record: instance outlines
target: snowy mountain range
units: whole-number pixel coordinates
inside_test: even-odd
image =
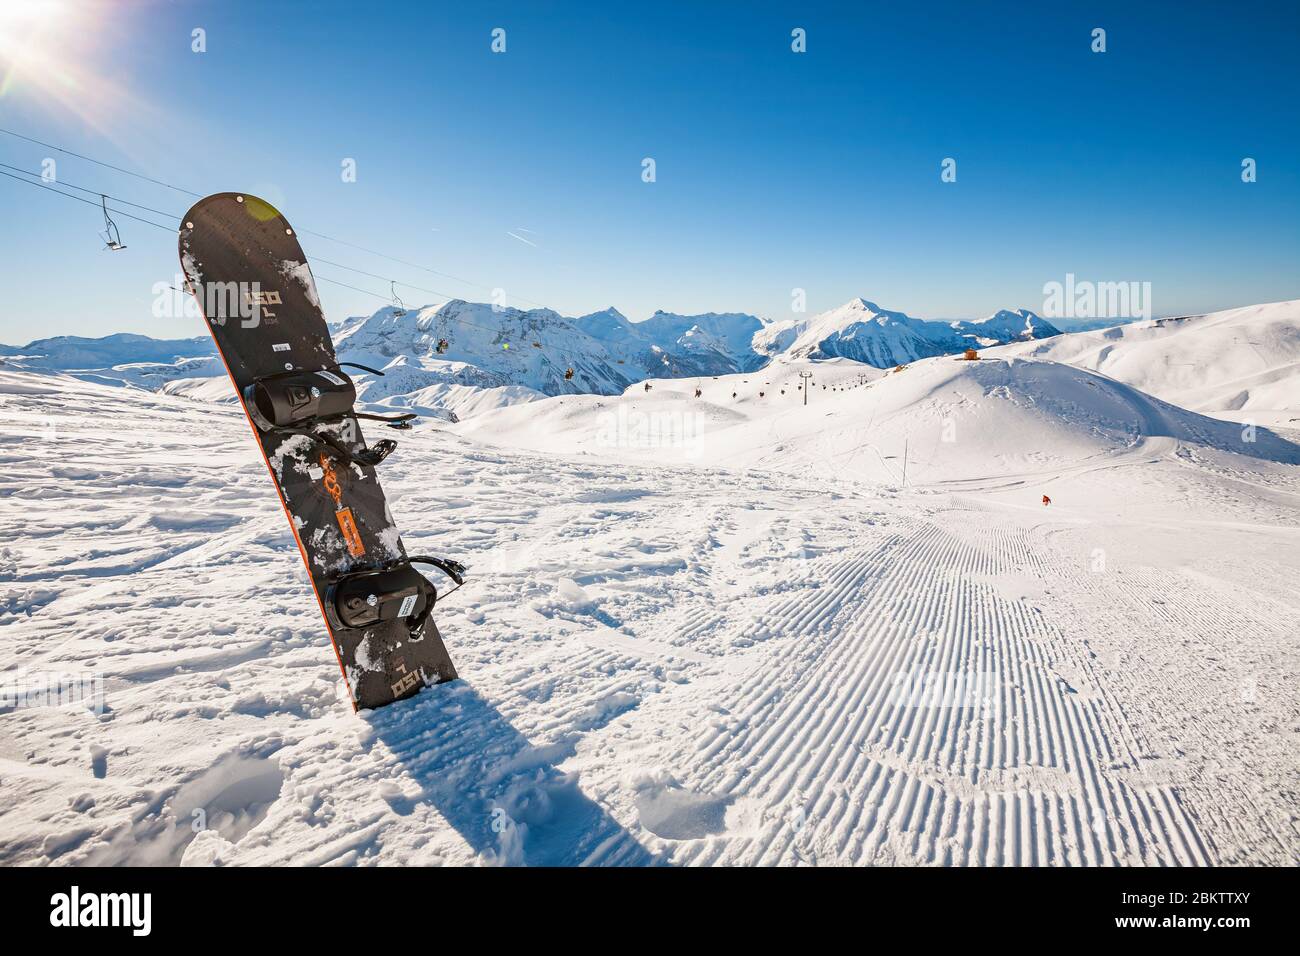
[[[1222,417],[1293,428],[1300,411],[1300,301],[1269,303],[1200,316],[1162,318],[1091,331],[1062,333],[1030,310],[1002,310],[982,320],[923,321],[858,298],[813,317],[774,321],[743,313],[657,314],[635,323],[613,308],[571,319],[548,309],[520,310],[458,300],[409,311],[390,308],[330,324],[340,359],[385,370],[384,376],[357,375],[361,399],[370,405],[414,411],[425,417],[455,420],[550,396],[573,394],[618,395],[639,381],[710,378],[803,361],[848,360],[884,369],[973,347],[1019,356],[1049,359],[1101,372],[1177,405]],[[234,396],[209,336],[161,340],[133,333],[95,338],[64,336],[40,339],[20,347],[0,345],[0,366],[49,372],[67,372],[84,381],[145,389],[210,401],[233,401]]]
[[[184,339],[156,339],[139,334],[117,333],[98,338],[59,336],[35,340],[21,347],[0,344],[0,365],[16,368],[52,371],[74,371],[87,380],[157,389],[178,378],[215,376],[224,372],[210,337],[206,335]]]
[[[764,320],[745,313],[709,313],[698,315],[681,315],[659,311],[643,322],[633,323],[612,307],[606,310],[581,317],[576,322],[578,328],[601,343],[618,362],[645,372],[641,377],[687,377],[695,375],[715,375],[752,370],[766,363],[764,356],[753,349],[754,337],[769,324]]]
[[[755,338],[755,347],[768,355],[785,354],[795,358],[843,357],[880,368],[889,368],[922,358],[1013,342],[1059,335],[1060,331],[1029,310],[1002,310],[983,320],[942,322],[918,320],[903,313],[884,309],[872,302],[859,298],[806,320],[789,320],[768,325]]]
[[[407,311],[389,306],[369,315],[331,324],[339,359],[383,369],[385,376],[359,376],[362,398],[366,401],[448,417],[552,395],[579,393],[614,395],[645,379],[714,376],[757,370],[777,358],[847,358],[885,369],[929,356],[958,352],[973,344],[981,347],[1060,334],[1055,328],[1028,310],[1004,310],[981,321],[930,322],[881,308],[862,298],[807,319],[775,321],[744,313],[677,314],[660,311],[644,321],[632,322],[614,308],[570,319],[546,308],[523,310],[457,300]],[[211,398],[228,394],[210,379],[225,376],[208,337],[166,340],[120,333],[98,339],[70,336],[41,339],[20,347],[0,345],[0,361],[12,367],[74,372],[84,379]]]

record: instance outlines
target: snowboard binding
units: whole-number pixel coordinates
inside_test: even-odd
[[[331,436],[316,431],[313,426],[341,422],[349,416],[378,421],[396,429],[409,430],[411,420],[419,416],[412,413],[384,416],[355,412],[356,388],[351,378],[342,369],[341,365],[347,364],[381,376],[384,372],[351,363],[342,363],[331,368],[312,371],[295,370],[257,379],[244,390],[245,405],[254,423],[263,431],[305,436],[324,446],[327,452],[349,464],[354,462],[373,467],[383,461],[396,447],[396,442],[390,439],[379,440],[373,447],[357,452],[350,452]]]
[[[332,627],[341,630],[366,628],[383,621],[404,618],[413,640],[421,640],[423,625],[439,598],[436,587],[413,567],[413,563],[427,563],[439,568],[456,582],[457,587],[445,593],[450,593],[464,584],[465,567],[457,561],[421,556],[412,556],[382,568],[345,574],[331,582],[326,592],[325,611]]]
[[[260,419],[256,421],[264,430],[294,426],[314,420],[338,419],[350,412],[356,400],[356,388],[350,377],[340,371],[319,370],[313,372],[293,371],[256,380],[245,392],[251,410],[256,410]]]

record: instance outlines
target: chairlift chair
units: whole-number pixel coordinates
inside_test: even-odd
[[[106,195],[101,194],[101,205],[105,224],[105,228],[101,234],[106,243],[106,248],[111,251],[118,251],[125,250],[126,246],[122,243],[118,228],[109,215],[106,204]]]

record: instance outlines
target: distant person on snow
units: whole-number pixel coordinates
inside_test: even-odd
[[[645,390],[646,392],[650,391],[652,386],[649,382],[645,382]]]
[[[1044,494],[1042,497],[1042,502],[1044,506],[1051,505],[1051,500],[1048,495]]]

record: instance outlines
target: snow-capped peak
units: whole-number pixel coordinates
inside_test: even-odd
[[[1060,334],[1059,330],[1029,309],[1002,309],[982,319],[969,321],[953,321],[949,327],[966,337],[973,337],[983,344],[998,344],[1011,341],[1044,338]]]

